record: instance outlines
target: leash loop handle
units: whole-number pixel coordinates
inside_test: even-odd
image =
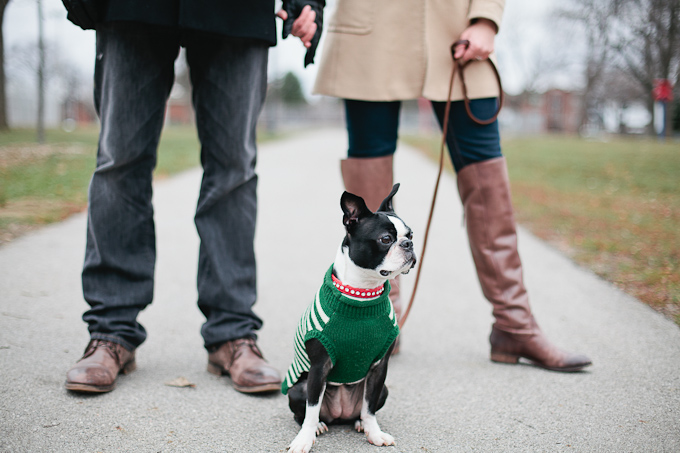
[[[496,66],[491,59],[488,58],[484,60],[490,64],[496,77],[499,90],[499,100],[497,110],[491,118],[485,120],[477,118],[472,112],[470,106],[470,102],[465,81],[464,70],[466,66],[475,60],[470,60],[461,64],[454,56],[456,48],[461,45],[465,46],[466,49],[469,48],[470,42],[469,40],[458,40],[451,45],[451,53],[454,60],[454,71],[457,69],[462,86],[463,95],[463,99],[466,111],[469,117],[476,123],[482,125],[487,125],[493,123],[497,118],[503,105],[504,97],[500,74]]]

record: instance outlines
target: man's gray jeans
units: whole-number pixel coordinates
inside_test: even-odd
[[[207,319],[201,330],[206,348],[234,339],[254,335],[263,323],[251,310],[256,298],[256,265],[253,246],[257,207],[256,190],[257,184],[255,130],[266,92],[268,44],[256,40],[234,39],[198,32],[190,32],[130,23],[110,23],[98,27],[95,74],[95,105],[101,120],[97,165],[90,184],[86,254],[82,276],[84,297],[91,307],[83,316],[92,338],[112,340],[132,350],[146,339],[145,329],[137,321],[138,313],[152,302],[156,252],[152,197],[152,175],[168,97],[174,82],[174,62],[181,46],[185,47],[192,85],[192,97],[201,149],[201,161],[204,171],[195,217],[195,223],[201,240],[198,267],[198,305]]]

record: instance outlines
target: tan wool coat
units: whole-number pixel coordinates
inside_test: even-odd
[[[343,98],[372,101],[385,101],[415,99],[421,96],[436,101],[446,101],[453,62],[449,48],[474,18],[487,18],[500,27],[505,0],[337,0],[337,8],[328,21],[324,47],[313,93]],[[474,62],[465,67],[465,75],[469,98],[495,97],[499,95],[496,78],[488,62]],[[461,83],[456,75],[452,100],[462,99]]]

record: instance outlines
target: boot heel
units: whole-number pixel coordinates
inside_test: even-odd
[[[125,364],[122,370],[123,375],[124,374],[128,374],[136,370],[136,360],[132,360],[132,361]]]
[[[513,364],[517,364],[519,361],[519,356],[511,354],[499,352],[495,352],[491,351],[491,361],[495,362]]]
[[[224,374],[222,370],[219,366],[212,363],[208,362],[207,369],[208,372],[215,375],[220,376]]]

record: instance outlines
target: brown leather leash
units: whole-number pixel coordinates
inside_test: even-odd
[[[429,214],[426,226],[419,266],[417,272],[412,293],[409,302],[399,323],[399,328],[402,329],[409,314],[414,301],[420,278],[433,215],[444,163],[444,152],[448,130],[451,99],[455,75],[457,70],[462,84],[463,98],[466,111],[469,117],[476,123],[482,125],[487,125],[493,123],[497,118],[500,112],[504,98],[500,75],[493,61],[487,58],[485,61],[489,62],[497,78],[499,90],[499,97],[498,108],[494,114],[490,119],[484,120],[478,118],[472,113],[464,76],[464,69],[473,59],[461,65],[454,56],[456,47],[463,44],[467,50],[470,43],[468,40],[460,40],[453,43],[451,47],[451,53],[454,63],[451,75],[443,122],[439,161],[439,167]]]

